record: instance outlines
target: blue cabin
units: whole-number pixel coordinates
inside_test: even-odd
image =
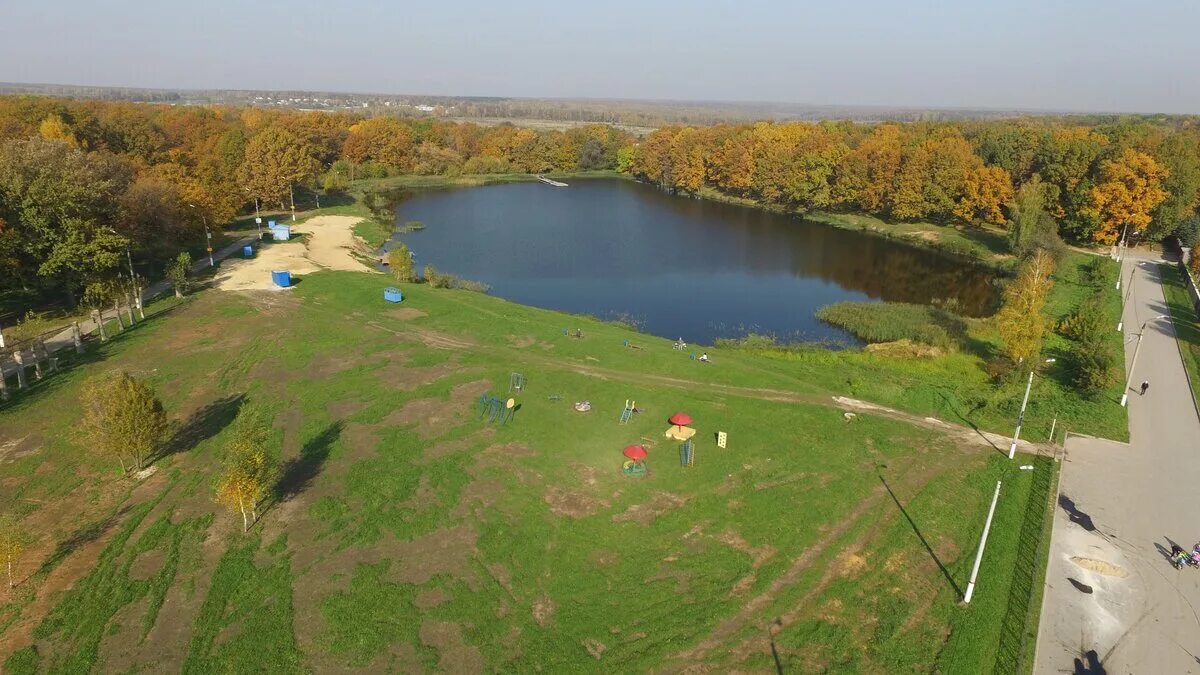
[[[393,287],[389,287],[384,290],[384,299],[389,302],[398,303],[404,299],[400,289]]]

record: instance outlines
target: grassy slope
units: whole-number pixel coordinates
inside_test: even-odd
[[[1183,273],[1175,264],[1159,264],[1164,283],[1163,288],[1173,321],[1190,383],[1194,391],[1200,383],[1200,326],[1184,281]]]
[[[88,513],[119,480],[64,432],[77,418],[73,395],[82,376],[104,366],[132,368],[151,378],[176,416],[240,392],[276,410],[278,453],[311,458],[312,474],[300,495],[271,511],[251,535],[240,535],[233,514],[211,515],[211,473],[223,427],[213,424],[194,448],[161,461],[155,489],[139,488],[94,568],[34,630],[38,649],[18,651],[6,668],[83,669],[108,665],[117,639],[134,667],[154,653],[186,671],[237,670],[266,653],[284,668],[451,668],[476,656],[492,666],[602,671],[644,669],[662,664],[715,633],[712,650],[692,658],[719,668],[772,666],[766,645],[752,642],[744,656],[728,648],[762,637],[770,618],[785,617],[775,640],[786,669],[972,672],[998,658],[1031,484],[1030,472],[1009,473],[974,604],[960,608],[952,585],[963,588],[993,483],[1009,465],[996,453],[954,446],[930,432],[867,415],[848,425],[835,409],[726,393],[720,385],[783,388],[822,399],[818,383],[803,384],[804,369],[791,363],[713,350],[714,365],[699,365],[661,341],[611,326],[458,291],[406,287],[406,306],[426,314],[416,319],[390,315],[380,299],[386,277],[323,272],[305,278],[292,293],[303,302],[252,302],[233,295],[207,294],[101,348],[102,363],[69,370],[0,415],[0,430],[41,438],[41,451],[0,465],[0,503],[20,503],[31,523],[48,503],[66,498]],[[513,369],[525,373],[530,383],[515,424],[481,435],[470,395],[448,400],[457,385],[486,378],[501,395]],[[700,431],[697,467],[682,469],[661,434],[664,417],[679,408],[694,414]],[[648,480],[621,478],[619,448],[644,436],[657,439]],[[171,606],[185,642],[156,639],[158,608]],[[133,569],[139,555],[161,548],[165,562],[149,577]],[[616,424],[621,401],[633,396],[646,411],[625,428]],[[28,607],[39,592],[35,579],[2,610],[10,615]],[[467,531],[467,552],[417,545]],[[620,518],[638,504],[660,512],[641,523]],[[716,450],[709,434],[718,429],[730,432],[730,450]],[[727,623],[752,597],[760,603],[748,620]],[[587,397],[596,408],[585,416],[569,410],[569,402]],[[73,524],[59,524],[45,536],[70,539]],[[584,340],[563,337],[567,326],[583,328]],[[436,591],[445,597],[440,604],[418,599]],[[674,507],[663,493],[688,500]],[[578,517],[553,513],[551,502]]]

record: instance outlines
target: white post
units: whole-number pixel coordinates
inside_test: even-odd
[[[1049,440],[1052,447],[1054,443],[1054,436],[1057,418],[1056,414],[1052,421],[1052,426],[1049,435]]]
[[[1132,283],[1134,274],[1136,271],[1136,264],[1129,276],[1129,280],[1126,285],[1126,292],[1122,302],[1120,319],[1116,330],[1121,333],[1123,326],[1123,315],[1132,290]]]
[[[1128,395],[1128,391],[1131,385],[1133,377],[1134,369],[1142,341],[1145,325],[1144,323],[1142,329],[1137,336],[1137,341],[1131,363],[1120,404],[1123,408],[1127,405]]]
[[[291,212],[291,220],[294,221],[296,220],[295,208],[294,197],[294,186],[289,185],[290,200]]]
[[[1023,420],[1030,394],[1034,371],[1031,369],[1021,408],[1013,438],[1010,447],[1010,451],[1008,457],[1010,460],[1014,459]]]
[[[0,349],[2,349],[6,347],[2,328],[0,328]]]
[[[999,495],[1001,487],[1001,481],[998,481],[995,490],[993,498],[988,513],[973,567],[963,600],[964,604],[969,604],[973,595],[977,577],[981,563]]]

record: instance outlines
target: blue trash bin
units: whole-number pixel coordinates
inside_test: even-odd
[[[290,272],[286,270],[276,270],[271,272],[273,282],[280,287],[290,287],[292,283]]]
[[[243,256],[246,258],[253,258],[253,247],[249,245],[243,246]]]

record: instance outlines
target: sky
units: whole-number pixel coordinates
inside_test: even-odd
[[[189,0],[1,0],[0,8],[0,81],[141,87],[343,91],[434,95],[796,102],[808,104],[1185,113],[1200,113],[1200,0],[768,0],[667,2],[615,0],[602,1],[352,0]]]

